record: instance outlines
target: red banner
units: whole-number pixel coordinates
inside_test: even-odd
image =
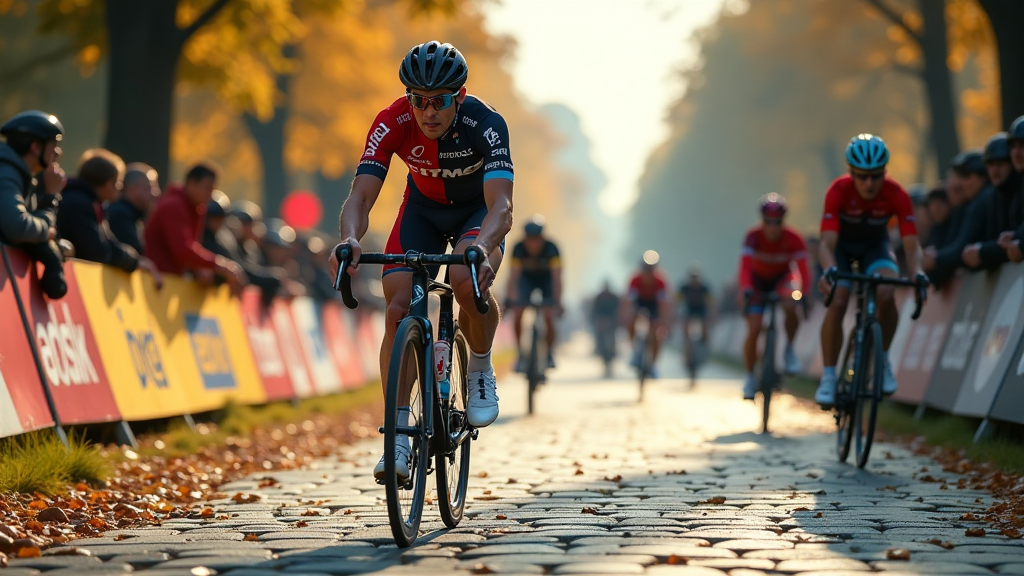
[[[325,302],[322,307],[322,324],[329,352],[336,365],[342,381],[342,388],[347,389],[357,388],[368,382],[359,356],[360,352],[356,345],[355,332],[351,325],[352,315],[345,312],[340,305],[334,302]]]
[[[304,398],[313,396],[315,393],[309,368],[299,340],[299,336],[292,316],[290,303],[286,300],[278,298],[274,300],[269,311],[273,327],[277,334],[278,340],[290,377],[295,397]]]
[[[7,250],[22,302],[28,313],[31,332],[61,423],[72,424],[114,421],[121,419],[102,362],[74,274],[68,269],[65,275],[68,291],[63,299],[52,301],[44,296],[39,286],[38,275],[42,270],[42,266],[31,261],[18,250]]]
[[[54,425],[54,421],[48,407],[40,378],[23,325],[16,299],[5,266],[0,268],[0,326],[5,327],[0,332],[0,421],[0,437],[22,433]]]
[[[241,298],[242,317],[257,366],[263,380],[267,401],[292,399],[295,395],[287,364],[269,310],[263,305],[260,290],[249,288],[244,291]]]

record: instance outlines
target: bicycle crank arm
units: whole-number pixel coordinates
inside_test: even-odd
[[[421,432],[420,428],[410,427],[396,427],[396,433],[403,435],[410,436],[419,436]],[[384,434],[384,426],[380,426],[377,431],[381,434]]]

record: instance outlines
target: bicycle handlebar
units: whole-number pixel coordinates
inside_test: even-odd
[[[462,254],[453,254],[435,255],[410,252],[404,254],[362,253],[359,259],[359,264],[393,264],[413,266],[430,265],[465,265],[469,267],[474,293],[474,299],[477,311],[481,314],[487,314],[490,308],[488,301],[484,298],[478,282],[479,265],[485,260],[482,250],[475,246],[471,246]],[[358,300],[354,297],[351,287],[351,277],[347,272],[347,268],[352,262],[352,252],[350,246],[343,244],[336,247],[335,254],[339,266],[333,289],[340,292],[347,308],[354,309],[358,306]]]
[[[878,274],[866,275],[854,273],[840,272],[833,267],[825,272],[825,278],[831,283],[831,289],[824,303],[826,307],[831,305],[839,280],[849,280],[868,284],[902,286],[915,288],[915,309],[911,320],[917,320],[921,314],[923,302],[927,299],[927,279],[919,277],[915,279],[884,277]]]

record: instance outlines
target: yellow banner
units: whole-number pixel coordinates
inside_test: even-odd
[[[76,278],[103,364],[118,407],[125,420],[141,420],[185,414],[193,411],[186,394],[186,378],[196,378],[176,362],[170,362],[165,334],[156,328],[150,313],[144,285],[152,289],[152,277],[138,273],[130,275],[120,270],[94,263],[75,260],[69,265]]]

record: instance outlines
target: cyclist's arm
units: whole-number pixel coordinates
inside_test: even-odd
[[[563,285],[563,275],[562,268],[557,258],[552,264],[551,275],[552,273],[552,292],[554,303],[557,305],[561,305],[562,301]]]
[[[345,202],[339,217],[340,236],[344,241],[350,239],[360,240],[369,228],[369,214],[379,196],[384,182],[376,176],[368,174],[362,174],[355,177],[349,197]]]
[[[480,231],[474,245],[483,249],[484,253],[489,255],[493,249],[498,246],[512,228],[512,205],[513,183],[510,179],[496,177],[484,181],[484,195],[487,208],[487,214],[482,223]]]
[[[902,241],[908,270],[911,275],[915,275],[919,273],[923,273],[922,262],[922,252],[918,236],[916,235],[902,236]]]
[[[819,263],[824,271],[836,265],[834,253],[838,240],[838,232],[830,230],[822,230],[819,245]]]

